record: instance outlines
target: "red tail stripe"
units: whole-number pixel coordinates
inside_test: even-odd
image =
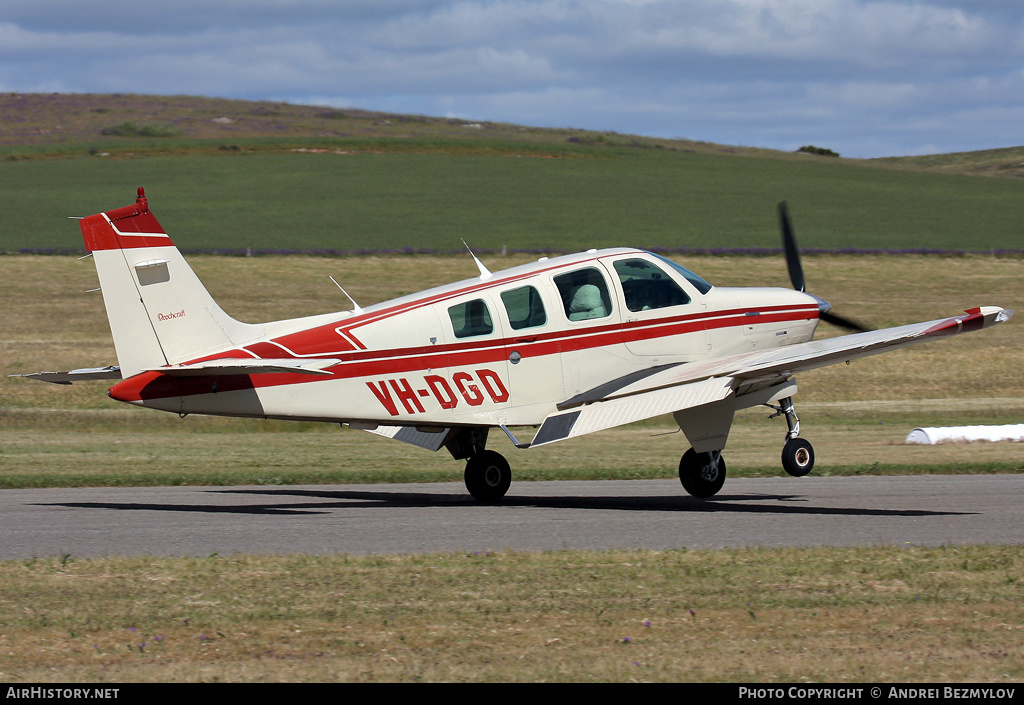
[[[86,249],[90,252],[102,250],[130,249],[173,246],[173,242],[163,231],[162,227],[151,213],[139,211],[136,207],[131,206],[106,213],[87,217],[79,221]]]

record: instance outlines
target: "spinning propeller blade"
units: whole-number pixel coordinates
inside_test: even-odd
[[[778,210],[783,241],[783,245],[790,279],[794,288],[802,293],[806,291],[805,279],[802,268],[799,251],[796,243],[791,221],[789,216],[787,203],[783,201],[778,204]]]
[[[820,319],[843,328],[859,332],[866,332],[872,329],[849,319],[834,314],[827,310],[822,310],[819,314]]]
[[[806,284],[800,256],[786,201],[778,203],[778,210],[784,250],[790,279],[794,289],[806,293]],[[852,320],[840,316],[831,312],[831,305],[819,298],[820,319],[837,326],[847,329],[862,332],[873,330]]]

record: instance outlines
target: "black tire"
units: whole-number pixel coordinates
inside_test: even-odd
[[[785,471],[790,475],[796,477],[802,477],[810,473],[814,465],[814,451],[812,445],[807,441],[801,438],[791,438],[785,443],[782,453],[782,464]]]
[[[509,464],[503,456],[495,451],[485,450],[469,459],[466,465],[464,478],[467,489],[473,497],[480,501],[492,502],[502,499],[507,492],[511,483],[511,470]]]
[[[720,452],[697,453],[691,448],[682,456],[679,466],[679,478],[684,489],[691,495],[698,498],[710,498],[719,492],[723,486],[726,478],[726,464]]]

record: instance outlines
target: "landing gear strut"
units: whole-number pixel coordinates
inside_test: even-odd
[[[791,396],[780,400],[780,406],[766,405],[777,411],[768,418],[785,415],[788,427],[787,438],[781,457],[784,470],[790,475],[796,477],[801,477],[810,473],[814,465],[814,451],[812,445],[807,441],[798,437],[800,430],[800,423],[795,411]]]
[[[684,489],[691,495],[698,498],[708,498],[713,496],[721,490],[726,478],[726,465],[721,456],[721,451],[698,453],[691,448],[682,456],[679,466],[679,478]]]

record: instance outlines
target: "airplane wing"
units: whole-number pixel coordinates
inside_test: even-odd
[[[665,366],[626,376],[559,404],[559,410],[545,419],[530,446],[537,446],[722,400],[734,392],[738,399],[776,388],[797,373],[965,332],[975,331],[1009,320],[1014,311],[997,307],[984,307],[967,310],[962,316],[809,342],[700,362]]]

